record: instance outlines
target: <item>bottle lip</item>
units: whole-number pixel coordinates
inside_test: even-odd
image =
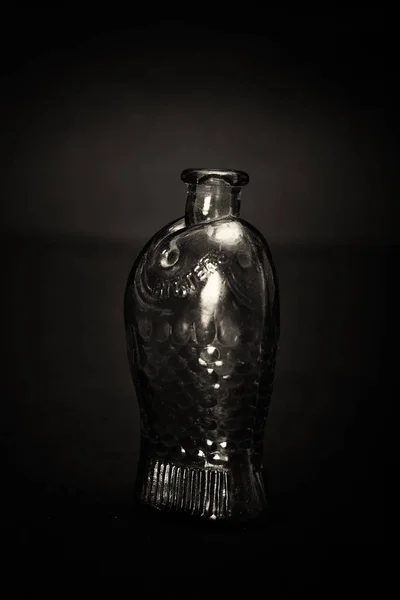
[[[232,169],[218,169],[196,168],[187,168],[181,174],[181,178],[184,183],[189,184],[198,184],[205,183],[207,179],[212,178],[221,179],[230,186],[241,187],[247,185],[249,182],[249,175],[244,171]]]

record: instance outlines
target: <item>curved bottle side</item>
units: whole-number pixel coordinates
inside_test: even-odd
[[[185,228],[182,219],[174,221],[154,235],[139,254],[129,276],[125,297],[125,323],[132,332],[130,362],[141,413],[145,448],[142,453],[153,457],[147,467],[142,469],[144,486],[141,492],[146,501],[158,505],[149,481],[149,470],[164,468],[201,469],[230,473],[229,503],[224,501],[220,516],[226,516],[253,497],[254,505],[250,510],[259,511],[264,502],[260,475],[262,468],[262,445],[265,422],[272,389],[274,363],[279,333],[279,300],[276,273],[269,248],[261,233],[242,219],[230,218]],[[192,287],[173,287],[167,276],[161,287],[154,287],[154,282],[163,275],[163,246],[168,242],[178,248],[181,261],[192,277],[198,275],[198,281],[185,277]],[[233,494],[231,487],[235,486],[244,493]],[[251,482],[251,491],[242,478]],[[172,261],[172,272],[179,270]],[[170,482],[168,499],[173,486]],[[150,288],[143,294],[146,284]]]

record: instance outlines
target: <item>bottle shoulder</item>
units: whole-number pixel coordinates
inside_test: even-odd
[[[164,226],[151,236],[138,253],[135,259],[128,278],[128,283],[133,277],[139,265],[148,254],[152,252],[154,248],[164,241],[169,236],[185,228],[185,217],[180,217],[175,219]]]
[[[231,217],[194,225],[186,226],[184,216],[169,223],[153,235],[140,252],[136,259],[132,273],[134,273],[140,263],[145,263],[150,268],[173,274],[176,269],[189,268],[191,264],[195,264],[210,257],[217,259],[220,263],[234,260],[246,268],[251,264],[256,268],[260,268],[266,270],[272,278],[276,279],[275,269],[269,247],[265,238],[259,230],[243,219]]]
[[[217,246],[229,254],[237,252],[239,248],[243,250],[250,247],[256,248],[263,253],[269,254],[269,247],[263,234],[255,227],[243,219],[230,217],[196,225],[186,226],[184,216],[166,225],[151,237],[140,253],[149,255],[157,249],[161,253],[168,245],[180,245],[182,249],[189,250],[193,248]]]
[[[267,243],[261,233],[244,220],[233,217],[207,222],[186,227],[184,219],[178,219],[158,231],[149,241],[138,256],[130,275],[129,282],[141,282],[140,288],[148,288],[150,295],[166,294],[165,289],[171,290],[176,287],[185,295],[200,289],[196,282],[203,284],[211,272],[218,271],[223,281],[228,281],[238,294],[242,288],[250,296],[256,296],[266,288],[275,296],[276,280],[274,268]]]
[[[139,253],[138,258],[144,255],[150,251],[172,235],[175,235],[179,232],[185,230],[185,217],[180,217],[172,221],[167,224],[160,229],[154,234],[150,238],[143,247]]]

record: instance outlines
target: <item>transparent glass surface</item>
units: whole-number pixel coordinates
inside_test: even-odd
[[[176,511],[212,520],[250,519],[265,511],[266,501],[262,466],[264,430],[271,398],[279,333],[279,298],[275,271],[268,246],[261,233],[240,218],[241,188],[249,181],[246,172],[230,170],[188,169],[181,174],[187,188],[185,216],[169,224],[155,235],[140,252],[128,278],[125,296],[125,318],[129,363],[141,413],[141,446],[136,492],[138,501],[163,511]]]

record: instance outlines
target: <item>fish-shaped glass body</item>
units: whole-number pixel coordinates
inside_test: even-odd
[[[248,175],[242,171],[199,169],[188,169],[181,174],[188,189],[185,217],[172,222],[156,234],[141,251],[129,275],[125,296],[125,322],[130,366],[141,414],[141,445],[137,481],[137,494],[139,501],[160,510],[181,512],[209,519],[247,519],[258,516],[267,506],[262,471],[264,431],[272,390],[279,333],[279,298],[276,276],[269,249],[262,235],[239,217],[241,187],[248,182]]]

